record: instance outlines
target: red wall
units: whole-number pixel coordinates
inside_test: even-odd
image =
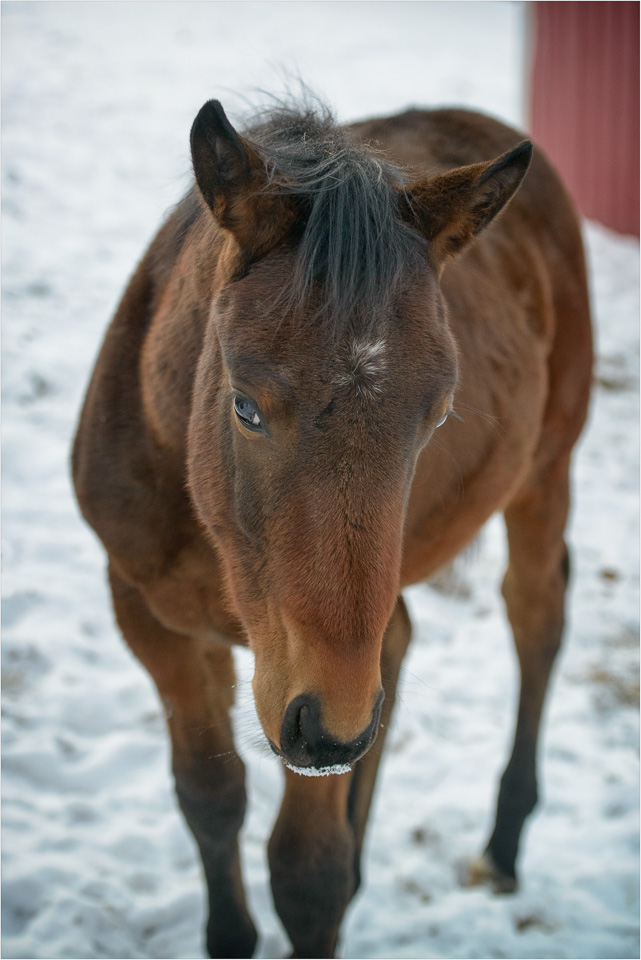
[[[622,233],[639,235],[639,2],[536,2],[531,5],[531,20],[534,30],[534,58],[530,92],[530,129],[534,140],[541,145],[561,174],[582,213]]]

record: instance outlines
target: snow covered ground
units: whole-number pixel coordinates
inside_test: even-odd
[[[103,330],[129,273],[164,213],[188,182],[188,130],[203,101],[217,95],[234,115],[252,88],[281,89],[277,65],[297,70],[349,119],[419,105],[454,102],[477,106],[517,124],[522,121],[523,5],[510,3],[152,3],[3,3],[3,751],[3,957],[8,958],[202,958],[204,888],[199,862],[172,795],[164,724],[150,682],[123,645],[111,620],[101,547],[79,518],[69,486],[68,455],[74,423]],[[447,592],[423,585],[408,593],[416,627],[369,832],[366,881],[345,922],[341,955],[362,958],[613,958],[638,956],[638,243],[586,225],[598,349],[596,386],[590,420],[576,456],[574,509],[570,532],[574,570],[565,650],[557,669],[544,738],[542,803],[527,832],[521,864],[522,891],[506,898],[458,886],[457,864],[480,850],[490,825],[496,782],[505,760],[514,711],[515,663],[496,585],[505,559],[501,521],[491,521],[474,556],[460,565]],[[242,655],[238,713],[240,747],[248,765],[251,808],[242,839],[249,900],[262,934],[260,957],[286,956],[287,943],[270,901],[264,848],[278,805],[282,772],[265,750],[251,704],[249,655]]]

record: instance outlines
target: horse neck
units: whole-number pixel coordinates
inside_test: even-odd
[[[220,287],[224,237],[205,208],[181,237],[180,232],[184,227],[179,216],[172,217],[163,228],[165,235],[152,267],[155,290],[150,319],[141,349],[139,370],[145,420],[157,444],[184,461],[186,436],[191,407],[191,396],[198,362],[205,344],[211,305]]]

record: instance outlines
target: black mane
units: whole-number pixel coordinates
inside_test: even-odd
[[[298,248],[296,266],[288,288],[280,301],[290,307],[302,307],[314,293],[320,302],[315,314],[339,326],[357,316],[361,325],[374,320],[385,311],[400,280],[407,276],[417,262],[417,253],[423,242],[419,234],[402,220],[399,207],[404,187],[404,173],[371,147],[358,140],[348,129],[339,126],[328,108],[316,101],[312,106],[307,97],[297,102],[282,102],[254,117],[242,134],[263,153],[269,177],[269,187],[297,197],[304,211],[304,227]]]

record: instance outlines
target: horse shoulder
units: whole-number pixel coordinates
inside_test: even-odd
[[[455,406],[463,421],[450,419],[419,459],[408,512],[403,581],[408,584],[429,575],[452,558],[469,542],[492,513],[503,508],[527,477],[579,433],[585,417],[591,365],[590,325],[582,244],[576,212],[554,170],[540,152],[535,151],[530,171],[508,207],[461,256],[446,266],[441,282],[451,328],[459,347],[460,377]],[[422,139],[424,156],[441,164],[474,162],[512,145],[519,135],[498,122],[466,111],[412,111],[398,118],[398,133],[406,136],[415,159]],[[390,139],[395,140],[395,125],[392,121]]]
[[[119,575],[142,591],[151,610],[167,627],[191,634],[208,634],[215,630],[231,635],[239,631],[233,617],[226,612],[219,560],[196,521],[185,487],[184,445],[190,396],[202,324],[188,276],[177,269],[183,259],[194,257],[193,244],[185,241],[196,214],[189,196],[161,228],[133,275],[109,327],[88,388],[73,447],[72,474],[82,514],[101,539]],[[220,587],[205,589],[209,583]]]

